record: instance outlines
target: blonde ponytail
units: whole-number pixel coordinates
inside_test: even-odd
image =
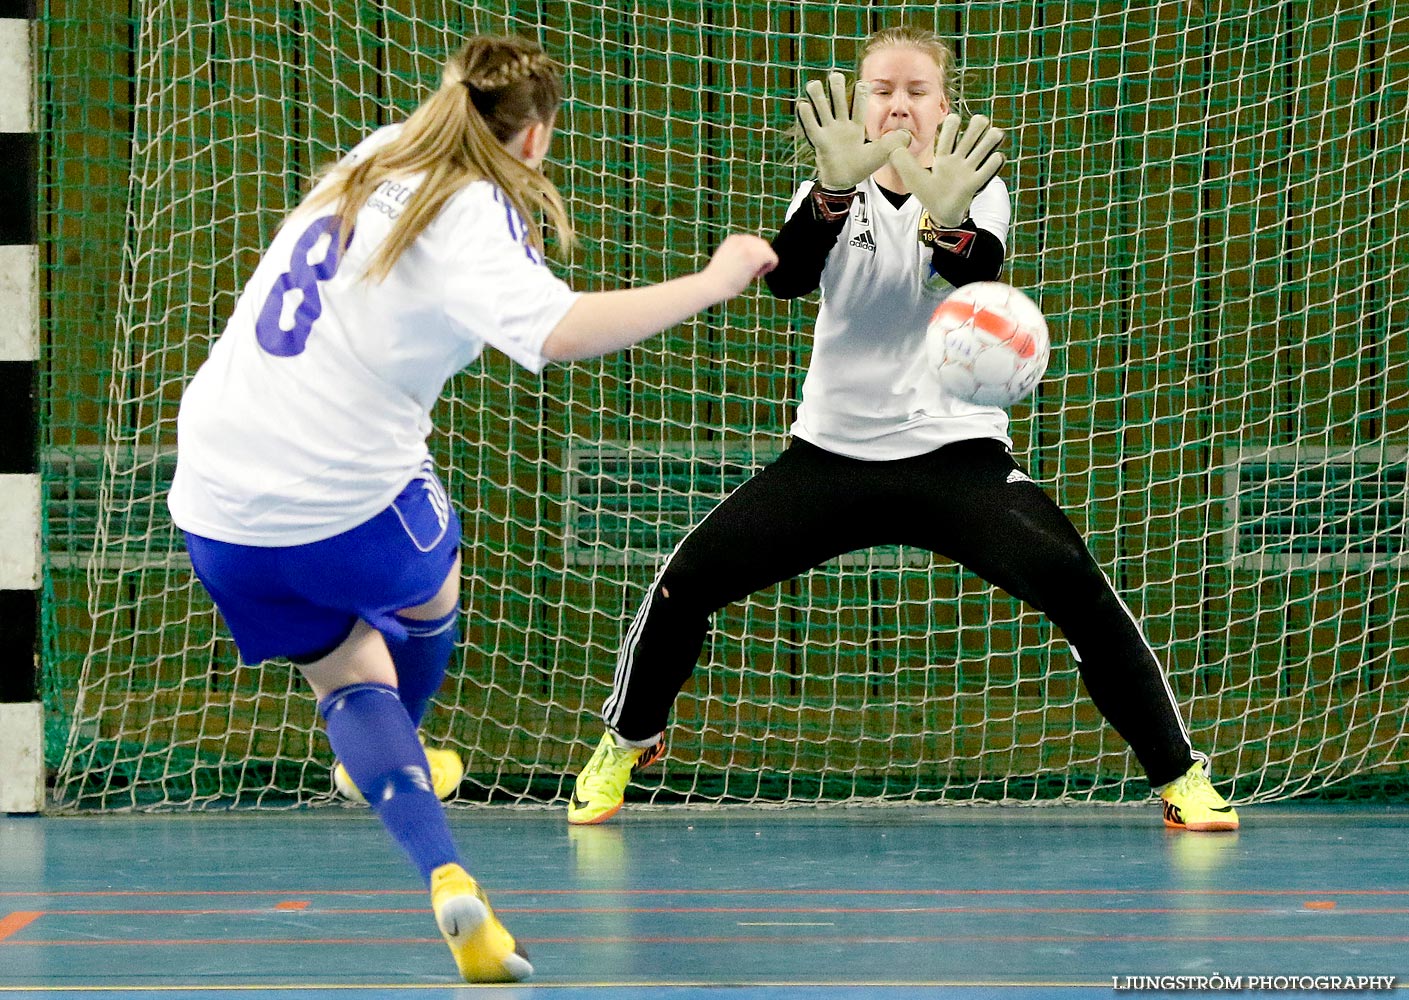
[[[368,265],[365,277],[377,283],[387,276],[399,258],[456,193],[473,180],[485,179],[496,185],[524,221],[532,247],[542,255],[545,243],[538,219],[541,214],[552,224],[559,246],[571,247],[574,233],[561,196],[552,181],[511,154],[503,144],[534,122],[552,126],[563,95],[557,67],[535,43],[510,36],[477,36],[446,62],[440,87],[411,114],[397,136],[354,165],[332,168],[326,185],[305,203],[311,207],[337,202],[340,235],[345,244],[361,208],[381,183],[393,178],[424,174],[422,181]]]

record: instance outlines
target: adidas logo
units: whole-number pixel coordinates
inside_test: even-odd
[[[1034,481],[1025,473],[1018,469],[1013,469],[1008,475],[1005,481],[1006,484],[1010,484],[1022,482],[1033,483]]]
[[[868,230],[863,230],[849,241],[849,245],[855,247],[868,251],[874,254],[876,249],[875,241]]]

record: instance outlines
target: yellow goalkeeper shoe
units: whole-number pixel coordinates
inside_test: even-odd
[[[431,900],[437,923],[464,980],[471,983],[515,982],[528,978],[534,971],[523,949],[497,919],[483,891],[459,864],[447,864],[435,869],[431,877]]]
[[[1236,811],[1212,786],[1202,764],[1196,762],[1183,776],[1161,789],[1160,796],[1163,802],[1164,823],[1167,827],[1199,832],[1233,831],[1239,829],[1239,820]]]
[[[568,823],[574,825],[600,824],[615,814],[623,804],[625,788],[634,774],[662,757],[666,749],[663,738],[651,747],[620,746],[610,731],[603,736],[590,760],[577,777],[569,800]]]
[[[465,772],[464,762],[455,750],[427,748],[422,740],[430,770],[433,790],[438,798],[443,801],[449,799],[458,789]],[[343,764],[338,762],[333,769],[333,784],[340,795],[354,802],[365,803],[365,798],[350,777]]]

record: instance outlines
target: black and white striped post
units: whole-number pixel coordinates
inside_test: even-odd
[[[37,144],[33,129],[34,87],[32,52],[34,0],[0,0],[0,813],[39,813],[44,802],[43,715],[39,683],[41,558],[36,288],[37,260]]]

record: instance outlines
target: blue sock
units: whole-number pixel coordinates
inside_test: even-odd
[[[419,727],[431,699],[440,688],[457,640],[459,610],[458,606],[445,616],[431,620],[419,620],[396,615],[395,620],[407,629],[408,637],[404,642],[388,643],[398,675],[399,695],[414,725]]]
[[[373,683],[362,683],[340,688],[319,703],[332,749],[392,837],[403,847],[427,882],[435,868],[460,861],[442,807],[432,788],[427,760],[416,735],[416,730],[394,687]]]

